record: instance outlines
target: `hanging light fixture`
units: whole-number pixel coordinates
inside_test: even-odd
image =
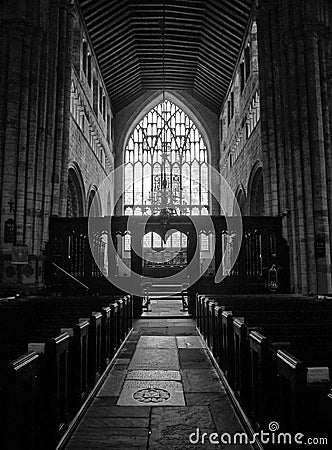
[[[153,183],[152,189],[149,196],[149,201],[151,205],[151,213],[154,215],[159,215],[166,216],[177,215],[177,209],[176,205],[178,205],[180,200],[180,196],[172,186],[170,175],[167,178],[167,166],[169,150],[172,151],[167,146],[166,115],[167,111],[166,110],[165,87],[165,41],[166,21],[165,0],[163,3],[163,14],[162,18],[159,22],[161,33],[162,55],[162,109],[161,113],[162,117],[161,144],[161,149],[155,148],[154,151],[158,152],[161,150],[161,170],[159,188],[156,188]],[[155,176],[152,172],[152,180]]]

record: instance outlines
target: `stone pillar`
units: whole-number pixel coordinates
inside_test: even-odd
[[[72,16],[73,12],[70,0],[43,0],[36,2],[25,0],[4,0],[0,6],[0,52],[1,56],[0,79],[0,92],[2,100],[0,107],[0,197],[1,206],[0,233],[0,289],[11,288],[21,290],[24,285],[42,286],[43,254],[48,236],[48,221],[51,213],[61,215],[65,213],[67,169],[69,138],[69,117]],[[17,258],[22,258],[23,265],[15,264]]]
[[[307,293],[311,291],[315,293],[331,292],[331,233],[332,229],[331,148],[331,85],[332,73],[331,60],[332,8],[329,0],[260,0],[257,13],[260,74],[262,143],[263,147],[264,181],[267,210],[270,214],[284,216],[284,231],[290,247],[291,284],[295,292]]]

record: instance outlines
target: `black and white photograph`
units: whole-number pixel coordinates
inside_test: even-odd
[[[0,0],[0,450],[231,450],[332,449],[332,0]]]

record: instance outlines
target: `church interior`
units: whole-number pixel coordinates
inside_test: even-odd
[[[230,448],[265,450],[281,448],[327,448],[332,442],[332,2],[326,0],[0,0],[0,449],[9,450],[149,449]]]

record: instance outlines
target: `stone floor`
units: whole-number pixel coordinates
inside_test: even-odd
[[[214,442],[224,433],[244,432],[223,386],[206,350],[205,345],[197,334],[194,320],[189,319],[141,319],[135,322],[133,330],[105,381],[73,435],[66,448],[70,450],[83,449],[95,450],[100,449],[139,449],[164,450],[233,448],[250,449],[250,445],[219,445],[209,442],[209,437]]]

